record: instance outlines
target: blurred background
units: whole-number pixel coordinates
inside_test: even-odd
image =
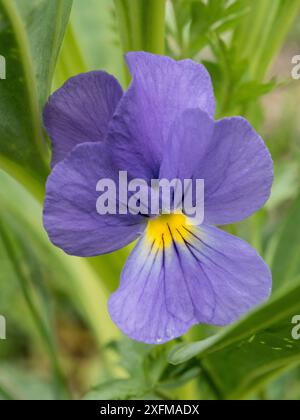
[[[300,55],[300,0],[102,0],[22,0],[0,0],[0,54],[7,59],[7,80],[0,80],[0,314],[6,318],[6,340],[0,340],[0,399],[132,399],[140,398],[163,399],[175,398],[184,399],[300,399],[300,342],[291,338],[291,318],[300,312],[300,81],[291,78],[293,56]],[[111,322],[106,308],[107,296],[118,286],[119,276],[129,248],[110,255],[89,259],[72,258],[50,244],[41,222],[44,184],[49,170],[50,145],[42,126],[41,113],[49,93],[62,85],[68,78],[81,72],[97,69],[105,70],[117,77],[125,88],[130,80],[122,58],[124,51],[140,49],[167,54],[176,59],[189,57],[205,64],[212,77],[218,105],[217,116],[242,115],[249,119],[267,143],[275,163],[275,180],[271,197],[265,208],[244,222],[225,228],[247,241],[258,250],[272,268],[274,283],[274,295],[266,305],[239,322],[234,329],[215,329],[203,326],[194,327],[183,339],[155,347],[136,343],[124,337]],[[213,342],[205,341],[213,335],[218,338]]]

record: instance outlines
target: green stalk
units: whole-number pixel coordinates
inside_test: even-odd
[[[44,197],[45,184],[47,176],[47,171],[45,168],[45,172],[41,178],[37,179],[37,176],[32,173],[28,168],[28,170],[0,154],[0,168],[10,175],[13,178],[21,184],[27,191],[31,193],[34,198],[42,204]]]
[[[166,7],[165,0],[143,0],[143,10],[145,26],[146,30],[145,32],[144,45],[145,50],[157,54],[164,54],[165,46],[165,9]]]
[[[2,221],[0,221],[0,228],[1,236],[9,258],[14,268],[23,295],[34,322],[48,352],[49,359],[51,363],[55,381],[57,389],[58,389],[60,398],[70,398],[70,395],[67,383],[62,369],[56,353],[57,353],[56,347],[53,339],[40,313],[33,296],[28,279],[28,275],[25,269],[20,262],[21,261],[18,257],[18,252],[15,248],[15,244],[13,242]]]
[[[121,44],[124,52],[133,51],[145,51],[157,54],[164,54],[165,46],[165,16],[166,0],[114,0],[120,35]],[[130,78],[128,71],[126,69],[126,79],[129,84]]]

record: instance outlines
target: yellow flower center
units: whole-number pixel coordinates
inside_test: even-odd
[[[146,236],[149,242],[157,248],[162,249],[165,247],[169,247],[173,242],[179,243],[183,243],[187,240],[191,233],[190,233],[192,226],[188,222],[188,218],[181,213],[175,214],[167,214],[161,215],[156,218],[149,221],[147,227]]]

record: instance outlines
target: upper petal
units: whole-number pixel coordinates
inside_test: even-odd
[[[109,153],[103,143],[85,143],[78,146],[61,162],[55,166],[47,181],[44,209],[44,225],[52,242],[69,254],[84,257],[97,255],[114,251],[125,246],[137,238],[144,231],[144,217],[137,215],[121,215],[115,214],[98,215],[96,204],[100,194],[96,190],[98,180],[106,178],[117,182],[118,173],[111,164]]]
[[[44,111],[44,121],[45,127],[52,141],[53,151],[52,162],[52,166],[64,159],[71,150],[77,145],[86,142],[100,141],[105,138],[109,124],[118,103],[123,94],[122,89],[118,82],[113,76],[101,71],[92,72],[81,74],[70,79],[50,97]]]
[[[137,160],[136,172],[135,177],[142,174],[149,179],[157,177],[165,144],[168,137],[170,128],[176,118],[187,108],[198,108],[213,116],[215,104],[211,80],[207,71],[202,65],[190,60],[175,61],[171,58],[143,52],[127,53],[126,59],[132,75],[132,83],[120,102],[113,120],[110,136],[115,148],[120,148],[119,164],[126,165],[127,161]]]
[[[184,111],[174,123],[170,131],[168,141],[165,147],[164,157],[160,169],[160,178],[165,178],[170,179],[174,178],[185,179],[199,178],[203,171],[203,166],[209,164],[208,160],[211,149],[213,145],[213,140],[215,125],[215,121],[204,112],[194,109],[189,109]],[[204,181],[208,182],[211,180],[207,179]]]
[[[260,137],[245,119],[240,117],[228,118],[215,122],[205,113],[198,110],[187,110],[182,115],[173,125],[166,148],[160,171],[160,178],[204,179],[205,189],[205,222],[209,224],[225,224],[239,221],[249,216],[263,205],[269,197],[273,179],[273,164],[270,154],[263,141]]]
[[[147,230],[145,235],[140,239],[125,265],[121,277],[120,287],[110,298],[109,309],[112,319],[121,330],[131,338],[148,343],[161,343],[182,335],[194,324],[201,323],[216,325],[226,325],[236,320],[247,311],[267,298],[271,290],[271,276],[269,270],[263,261],[248,244],[224,232],[212,227],[202,226],[198,228],[183,225],[176,230],[172,224],[169,227],[169,234],[165,231],[160,241],[153,241]]]

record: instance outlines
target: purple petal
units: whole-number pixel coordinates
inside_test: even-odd
[[[111,318],[125,334],[136,340],[148,343],[162,343],[182,335],[194,324],[201,323],[221,326],[231,323],[239,318],[249,310],[263,301],[269,296],[271,288],[271,274],[264,262],[248,244],[216,228],[204,226],[197,228],[192,226],[192,233],[184,232],[185,241],[181,244],[176,240],[161,250],[145,235],[140,239],[125,265],[122,273],[120,288],[110,297],[109,308]]]
[[[228,118],[214,122],[204,113],[198,110],[186,110],[173,126],[168,143],[165,150],[165,155],[160,172],[160,177],[172,178],[177,177],[183,178],[204,179],[205,185],[205,224],[224,224],[237,222],[249,216],[263,206],[269,197],[273,179],[273,164],[272,159],[263,141],[246,120],[240,117]]]
[[[185,60],[177,62],[170,58],[142,52],[127,53],[127,62],[133,78],[130,88],[124,95],[116,111],[111,129],[110,136],[118,155],[118,165],[125,168],[127,161],[136,161],[136,172],[132,175],[137,178],[142,175],[148,179],[157,177],[164,149],[169,133],[170,128],[176,118],[187,108],[199,108],[212,116],[214,112],[214,96],[210,76],[203,66],[190,60]]]
[[[213,289],[215,298],[215,307],[214,312],[209,324],[221,326],[229,324],[235,321],[252,308],[263,302],[270,296],[272,285],[271,273],[268,267],[263,260],[252,247],[240,239],[212,226],[202,225],[189,239],[189,243],[188,247],[194,258],[200,260],[203,274]]]
[[[190,179],[198,177],[203,169],[203,165],[206,164],[206,160],[212,146],[215,125],[215,121],[209,117],[206,113],[195,109],[190,109],[185,111],[175,122],[171,128],[169,138],[165,148],[164,158],[161,165],[160,172],[160,178],[166,178],[170,179],[175,178],[186,179]]]
[[[268,199],[270,195],[273,179],[273,162],[271,156],[262,139],[255,131],[246,120],[240,117],[228,118],[217,122],[214,135],[215,151],[215,157],[212,156],[211,164],[215,166],[214,172],[218,171],[220,175],[219,179],[214,186],[209,185],[208,195],[206,198],[206,222],[214,224],[225,224],[239,221],[249,216],[263,206]],[[213,171],[208,162],[206,169],[205,175],[208,179]]]
[[[101,141],[106,137],[108,126],[118,103],[123,93],[118,81],[112,76],[102,71],[95,71],[76,76],[70,79],[58,90],[50,97],[44,111],[44,123],[47,131],[52,141],[53,149],[52,166],[64,159],[67,155],[76,145],[87,142]]]
[[[144,218],[138,215],[98,215],[96,205],[100,193],[96,191],[96,186],[99,180],[105,178],[117,181],[118,174],[111,165],[109,154],[103,143],[86,143],[76,147],[63,161],[56,165],[48,179],[46,191],[46,197],[44,207],[44,225],[52,242],[69,254],[84,257],[97,255],[114,251],[125,246],[137,238],[144,229]]]

